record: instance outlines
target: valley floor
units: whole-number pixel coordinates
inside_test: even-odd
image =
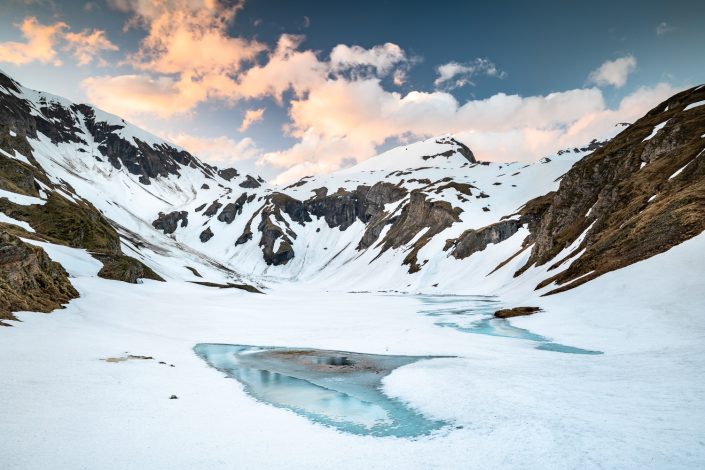
[[[701,468],[705,462],[705,297],[702,288],[702,259],[693,259],[692,253],[705,253],[705,236],[701,235],[653,258],[605,276],[563,295],[537,300],[547,312],[512,320],[512,324],[576,347],[603,351],[604,355],[579,355],[537,350],[531,341],[467,333],[434,325],[434,318],[418,313],[423,307],[418,297],[316,291],[315,286],[280,285],[265,296],[176,282],[133,285],[94,278],[95,265],[81,250],[48,250],[67,266],[82,297],[50,315],[23,313],[12,328],[0,328],[0,451],[3,469],[74,469],[365,468],[628,468],[649,469]],[[396,370],[384,380],[384,391],[433,418],[451,421],[455,426],[436,435],[414,439],[367,437],[341,433],[290,412],[259,403],[244,393],[241,384],[206,365],[191,349],[201,342],[304,347],[383,354],[456,356],[414,363]],[[152,356],[154,360],[104,361],[128,355]]]

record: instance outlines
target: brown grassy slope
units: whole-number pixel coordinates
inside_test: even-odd
[[[705,105],[684,112],[686,105],[705,99],[705,88],[694,88],[675,95],[655,108],[621,133],[607,145],[580,161],[562,178],[558,191],[541,198],[540,214],[532,214],[530,225],[531,236],[525,242],[532,245],[531,257],[517,275],[532,265],[544,265],[553,259],[590,227],[584,240],[574,254],[585,248],[584,253],[572,262],[569,268],[541,282],[537,288],[554,283],[559,286],[548,293],[559,292],[579,285],[603,274],[651,257],[701,233],[705,228],[705,137]],[[650,140],[643,141],[657,125],[667,120],[665,127]],[[537,205],[530,202],[526,207],[535,212]],[[671,178],[680,168],[684,169],[676,176]],[[557,268],[558,261],[551,268]]]

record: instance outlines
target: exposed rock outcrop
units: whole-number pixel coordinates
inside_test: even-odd
[[[157,281],[164,281],[164,279],[140,261],[122,254],[92,253],[94,257],[103,263],[103,268],[99,271],[98,276],[107,279],[115,280],[134,284],[140,282],[140,279],[149,279]]]
[[[453,146],[446,151],[437,154],[422,156],[423,160],[427,160],[434,159],[438,157],[444,157],[448,158],[457,153],[459,153],[468,160],[468,163],[475,163],[477,162],[471,150],[466,145],[451,137],[445,137],[437,140],[436,142],[442,144],[450,144]]]
[[[225,206],[218,216],[217,219],[228,224],[232,223],[235,220],[236,216],[241,214],[248,197],[247,193],[242,193],[234,202],[226,204]]]
[[[219,176],[227,181],[229,181],[238,176],[239,176],[239,172],[234,168],[224,168],[226,169],[222,169],[218,170],[218,174]]]
[[[269,208],[265,208],[262,212],[260,224],[258,226],[258,230],[261,234],[259,245],[262,249],[264,260],[269,265],[284,265],[290,260],[294,258],[294,251],[291,245],[291,240],[280,226],[272,222],[271,217],[277,217],[276,209]],[[290,230],[288,234],[294,234]],[[282,219],[278,221],[284,222]]]
[[[366,223],[370,222],[374,217],[382,213],[385,205],[397,201],[406,196],[408,192],[405,188],[385,182],[379,182],[371,186],[361,185],[352,191],[340,189],[335,193],[327,195],[327,189],[319,190],[314,197],[305,202],[305,207],[312,215],[324,218],[329,227],[345,230],[357,220]]]
[[[240,187],[245,188],[253,189],[261,187],[261,183],[256,179],[249,175],[246,175],[246,177],[245,181],[244,181],[239,184]]]
[[[68,276],[60,264],[52,261],[41,248],[33,246],[23,242],[18,238],[0,229],[0,326],[2,321],[15,319],[11,312],[26,310],[30,311],[49,312],[61,306],[70,300],[78,297],[78,293],[68,280]]]
[[[214,234],[209,226],[208,228],[201,232],[199,236],[200,242],[204,243],[208,242],[214,235]]]
[[[505,319],[514,317],[531,315],[538,312],[543,310],[539,307],[515,307],[513,308],[497,310],[493,315],[497,318],[501,318]]]
[[[503,242],[515,234],[521,226],[522,222],[517,219],[509,219],[478,229],[469,229],[463,232],[458,238],[447,240],[444,251],[450,250],[449,254],[457,259],[464,259],[477,252],[482,251],[489,245]]]
[[[436,235],[460,220],[459,216],[462,210],[452,206],[448,201],[430,201],[424,192],[416,190],[410,193],[409,203],[403,207],[398,217],[395,217],[389,230],[381,242],[383,252],[390,248],[395,249],[411,242],[425,228],[423,235],[415,242],[403,261],[403,265],[409,265],[409,274],[420,270],[425,261],[419,262],[417,258],[418,252]]]
[[[217,213],[223,205],[223,204],[216,200],[217,201],[213,201],[203,213],[204,216],[211,217]]]
[[[188,224],[188,211],[175,211],[168,213],[160,213],[157,219],[152,222],[152,226],[158,230],[162,230],[166,234],[171,234],[175,232],[179,225],[179,221],[181,227],[186,227]]]

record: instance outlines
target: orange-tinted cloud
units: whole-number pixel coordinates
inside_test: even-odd
[[[246,112],[241,125],[238,130],[240,132],[244,132],[254,123],[262,120],[266,108],[260,108],[258,109],[248,109]]]
[[[94,30],[91,32],[85,30],[78,33],[69,32],[64,35],[64,39],[66,43],[65,49],[71,52],[76,59],[79,65],[86,65],[90,63],[95,59],[98,58],[100,64],[105,66],[105,62],[99,57],[102,51],[117,51],[118,47],[107,38],[104,31],[100,30]]]
[[[137,51],[127,56],[126,64],[143,73],[109,77],[96,77],[86,80],[82,84],[89,98],[98,105],[113,112],[126,114],[132,117],[139,114],[154,114],[162,117],[189,111],[199,103],[211,99],[231,101],[238,99],[238,86],[234,79],[244,62],[254,60],[256,56],[265,50],[266,46],[254,40],[229,36],[227,28],[242,4],[231,5],[215,0],[110,0],[110,6],[133,14],[127,26],[143,28],[146,32]]]
[[[378,146],[390,137],[405,140],[422,138],[452,132],[471,147],[478,158],[493,161],[532,161],[563,148],[580,146],[595,138],[611,135],[617,122],[634,120],[676,91],[664,83],[652,88],[642,88],[622,100],[616,109],[607,108],[599,88],[577,89],[543,96],[523,97],[516,95],[497,94],[487,99],[471,101],[461,105],[450,94],[441,92],[413,92],[403,95],[384,90],[378,80],[350,81],[331,80],[313,90],[305,97],[292,101],[290,133],[300,141],[287,150],[265,153],[259,163],[273,165],[285,169],[274,181],[283,183],[307,174],[326,172],[339,168],[350,159],[361,161],[376,154]]]
[[[110,50],[115,51],[119,48],[109,41],[103,30],[84,31],[77,33],[68,31],[69,27],[65,22],[59,22],[49,25],[43,25],[34,17],[27,17],[18,26],[27,42],[11,42],[0,43],[0,62],[6,62],[18,65],[24,65],[35,61],[56,66],[62,65],[62,61],[59,56],[59,49],[70,52],[80,65],[86,65],[99,57],[102,51]]]
[[[57,55],[56,45],[60,37],[64,30],[68,29],[68,25],[63,22],[58,22],[51,25],[43,25],[39,23],[36,17],[26,17],[21,24],[16,25],[21,31],[27,42],[17,42],[11,41],[0,44],[0,61],[21,65],[37,61],[43,63],[50,64],[57,66],[63,64]]]
[[[142,75],[122,75],[118,76],[103,76],[89,77],[82,82],[82,86],[90,102],[108,111],[135,121],[140,122],[139,116],[146,113],[154,114],[160,117],[166,117],[190,111],[197,103],[205,99],[206,92],[195,84],[187,86],[168,77],[163,77],[155,79]]]

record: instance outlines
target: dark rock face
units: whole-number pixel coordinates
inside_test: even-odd
[[[367,223],[375,216],[383,217],[384,204],[397,201],[408,193],[404,188],[384,182],[380,182],[371,187],[362,185],[351,191],[340,190],[328,196],[326,187],[315,190],[315,196],[305,201],[300,201],[283,193],[274,193],[267,197],[261,213],[258,228],[262,235],[259,244],[262,248],[265,261],[271,265],[284,265],[295,256],[291,240],[296,238],[296,234],[281,214],[286,214],[293,221],[301,225],[312,221],[311,216],[323,217],[331,228],[336,227],[344,231],[357,220]],[[243,233],[236,241],[236,245],[243,244],[253,238],[249,221]],[[281,239],[276,252],[274,246],[278,239]]]
[[[152,222],[153,227],[164,232],[166,234],[171,234],[175,232],[178,226],[178,223],[181,222],[181,227],[186,227],[188,224],[188,211],[175,211],[166,214],[160,213],[157,219]]]
[[[210,240],[214,235],[214,234],[210,228],[210,226],[200,233],[199,237],[200,241],[204,243]]]
[[[24,243],[18,238],[0,229],[0,326],[2,321],[15,319],[11,312],[24,310],[31,311],[50,312],[79,295],[68,280],[68,276],[60,264],[52,261],[41,248]]]
[[[261,187],[261,183],[250,175],[247,175],[245,181],[242,182],[238,185],[243,188],[247,188],[252,189]]]
[[[234,168],[228,168],[224,169],[218,170],[218,174],[219,176],[227,181],[229,181],[238,176],[239,176],[239,172]]]
[[[120,169],[123,165],[131,173],[140,176],[139,180],[143,184],[150,184],[150,178],[155,178],[159,176],[180,175],[179,171],[182,167],[187,166],[198,168],[205,174],[211,176],[212,172],[211,168],[206,166],[186,151],[177,149],[167,144],[156,144],[150,145],[136,137],[132,142],[121,137],[117,132],[125,126],[113,125],[103,122],[96,122],[94,109],[87,105],[80,104],[73,107],[84,116],[84,121],[94,140],[99,143],[98,150],[114,167]]]
[[[217,219],[228,224],[232,223],[235,220],[236,216],[242,214],[242,210],[247,200],[247,193],[243,193],[233,202],[226,205],[218,216]]]
[[[242,234],[238,238],[235,242],[235,246],[241,245],[250,241],[253,237],[253,233],[251,227],[254,220],[262,211],[261,206],[251,217],[246,224]]]
[[[401,209],[399,216],[393,219],[391,227],[382,241],[382,253],[390,248],[398,248],[403,245],[410,243],[420,231],[427,228],[427,230],[421,238],[415,242],[411,250],[404,259],[403,264],[410,266],[409,272],[413,273],[419,271],[422,265],[417,262],[418,251],[429,242],[434,236],[460,220],[459,216],[462,210],[445,201],[435,201],[429,202],[425,193],[415,190],[410,193],[409,203]]]
[[[251,240],[253,236],[252,232],[249,226],[248,226],[238,238],[236,239],[235,244],[236,246],[241,245]]]
[[[273,193],[269,199],[276,211],[278,210],[287,214],[293,221],[302,225],[306,222],[311,222],[312,220],[309,215],[306,204],[294,198],[282,193]]]
[[[269,265],[284,265],[290,260],[294,258],[294,251],[291,245],[291,240],[281,227],[273,223],[271,219],[272,216],[277,217],[276,210],[266,207],[262,212],[261,220],[258,229],[261,234],[259,245],[262,249],[265,262]],[[275,251],[274,247],[279,238],[279,245]],[[279,222],[285,222],[279,214]],[[294,234],[290,230],[289,233]]]
[[[324,218],[330,228],[337,227],[341,230],[345,230],[357,220],[367,223],[375,217],[383,212],[385,204],[395,202],[406,196],[407,192],[405,188],[385,182],[379,182],[372,186],[359,185],[354,191],[338,190],[335,194],[327,195],[327,190],[317,192],[316,196],[304,202],[306,209],[313,215]]]
[[[223,204],[216,200],[207,208],[203,214],[204,216],[211,217],[217,213],[223,205]]]
[[[40,188],[37,182],[38,181],[51,188],[52,184],[43,172],[33,166],[24,163],[18,160],[10,158],[0,154],[0,188],[8,191],[31,196],[38,197]],[[30,149],[26,156],[32,158]]]
[[[585,250],[567,269],[540,283],[539,288],[554,282],[560,286],[548,293],[559,292],[579,285],[605,273],[653,256],[701,233],[705,228],[705,140],[705,105],[683,111],[687,105],[705,99],[705,89],[694,88],[677,94],[655,108],[608,143],[577,163],[563,176],[558,190],[528,203],[521,213],[533,215],[529,225],[531,236],[524,243],[532,248],[530,258],[518,274],[533,264],[542,265],[552,260],[586,231],[583,241],[567,258]],[[666,121],[666,125],[652,138],[645,140],[656,126]],[[558,260],[549,269],[555,269],[562,260]],[[673,177],[680,168],[682,172]]]
[[[514,219],[508,219],[476,230],[472,229],[466,230],[456,239],[452,239],[447,241],[443,251],[451,250],[449,254],[457,259],[463,259],[475,253],[483,250],[490,244],[496,244],[506,240],[516,233],[521,226],[522,221]]]

